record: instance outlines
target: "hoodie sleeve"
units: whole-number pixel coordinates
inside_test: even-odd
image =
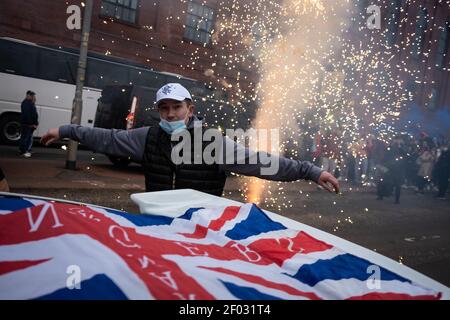
[[[300,179],[311,180],[317,183],[323,170],[307,161],[294,160],[260,151],[256,152],[244,147],[227,137],[224,137],[222,160],[222,165],[223,170],[249,176],[253,176],[268,180],[289,182],[290,181],[295,181]]]
[[[129,157],[135,161],[140,162],[142,161],[149,127],[144,127],[136,129],[128,130],[109,129],[84,127],[79,125],[72,125],[59,126],[59,134],[61,139],[68,138],[79,142],[96,152],[122,157]]]

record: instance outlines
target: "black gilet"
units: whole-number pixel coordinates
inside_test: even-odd
[[[226,179],[226,173],[219,169],[219,164],[207,164],[203,162],[200,164],[194,164],[194,159],[192,154],[191,159],[191,164],[180,164],[176,165],[172,162],[171,157],[172,146],[169,135],[162,130],[159,126],[151,126],[148,132],[142,164],[145,176],[146,192],[179,189],[193,189],[218,196],[222,196],[223,191]],[[193,136],[194,128],[188,129],[191,136],[191,150],[194,150],[194,140]],[[209,142],[202,142],[202,152]],[[207,128],[202,127],[202,133]]]

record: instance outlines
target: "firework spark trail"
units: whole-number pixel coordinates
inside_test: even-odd
[[[348,4],[343,3],[326,7],[319,1],[302,1],[288,0],[283,3],[281,14],[283,21],[287,21],[287,25],[283,26],[281,32],[275,40],[264,46],[260,53],[261,75],[257,93],[261,102],[254,122],[256,129],[276,128],[281,130],[281,144],[278,148],[281,154],[286,147],[284,143],[290,139],[295,140],[297,149],[301,147],[298,143],[298,115],[310,108],[318,83],[317,77],[322,73],[322,66],[313,53],[328,52],[333,46],[339,44],[328,41],[331,37],[338,38],[340,30],[339,26],[342,15],[346,15],[345,9]],[[265,186],[264,180],[253,178],[249,182],[248,201],[253,202],[259,202]],[[325,19],[333,14],[340,17],[335,19]],[[270,151],[268,146],[261,151]]]
[[[281,141],[277,151],[281,154],[297,158],[311,151],[311,142],[318,129],[322,133],[335,131],[334,144],[339,148],[338,162],[343,163],[348,151],[358,153],[367,136],[374,134],[387,143],[396,133],[395,125],[406,105],[414,96],[412,82],[426,82],[421,76],[421,72],[407,65],[408,56],[417,49],[417,34],[404,34],[405,40],[400,46],[392,40],[395,33],[402,33],[402,25],[416,22],[416,16],[405,16],[403,7],[394,0],[381,0],[376,3],[384,8],[387,26],[379,30],[369,30],[367,8],[370,2],[359,0],[329,1],[316,0],[248,0],[219,1],[216,25],[211,39],[217,53],[208,57],[197,47],[191,55],[190,69],[202,68],[206,77],[205,85],[228,94],[233,114],[215,118],[212,125],[223,123],[233,126],[237,125],[237,119],[247,111],[248,103],[257,103],[257,115],[252,124],[254,128],[280,128]],[[284,193],[282,186],[275,190],[267,190],[260,180],[246,180],[241,190],[248,200],[258,202],[264,189],[268,196],[263,199],[278,210],[287,204],[282,201]],[[211,105],[210,112],[222,108],[222,103]],[[208,58],[211,63],[202,66],[201,61]],[[258,150],[269,150],[269,146],[260,146]],[[417,0],[407,0],[408,5]],[[251,75],[258,74],[257,79]]]

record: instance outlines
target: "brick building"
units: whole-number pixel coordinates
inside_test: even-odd
[[[214,67],[215,74],[232,82],[236,81],[236,70],[229,70],[218,58],[221,53],[220,41],[226,42],[226,39],[220,39],[217,45],[212,46],[212,39],[218,6],[218,0],[195,1],[167,0],[163,1],[153,0],[94,0],[89,47],[89,51],[114,57],[118,57],[143,65],[154,70],[178,74],[194,79],[212,83],[210,71],[212,61],[218,61]],[[82,7],[82,2],[73,0],[61,1],[32,0],[24,2],[12,0],[0,1],[0,36],[15,38],[40,44],[79,49],[81,30],[70,30],[65,24],[72,13],[67,13],[68,6],[75,5]],[[257,75],[247,69],[245,65],[239,65],[242,86],[247,87],[256,81]]]
[[[413,95],[413,101],[426,111],[435,111],[446,107],[450,112],[450,59],[449,55],[450,37],[450,1],[446,0],[361,0],[362,7],[366,8],[370,4],[380,5],[382,22],[380,30],[372,30],[368,35],[374,37],[372,41],[384,44],[380,50],[388,51],[394,55],[391,63],[396,66],[396,72],[406,83],[407,88]]]
[[[218,87],[239,81],[244,93],[249,92],[258,80],[258,74],[252,66],[252,59],[234,64],[232,69],[227,63],[226,55],[229,41],[226,37],[214,40],[216,25],[226,10],[221,10],[225,3],[218,0],[164,0],[94,0],[93,16],[89,47],[89,51],[121,58],[144,65],[155,70],[169,72],[204,81]],[[414,70],[415,76],[411,77],[411,72],[404,75],[410,89],[414,94],[414,101],[424,109],[431,110],[450,108],[449,55],[449,40],[450,2],[446,0],[359,0],[362,10],[371,4],[378,4],[382,9],[382,30],[372,30],[371,36],[382,37],[394,48],[395,58],[392,62],[400,66],[396,72],[402,73],[404,69]],[[69,0],[63,1],[30,0],[23,2],[12,0],[1,0],[0,5],[0,36],[16,38],[44,45],[53,45],[78,49],[80,41],[80,30],[69,30],[65,24],[70,15],[66,9],[71,5],[81,5],[80,1]],[[233,50],[245,50],[242,46],[236,45]],[[214,74],[210,75],[212,64]]]

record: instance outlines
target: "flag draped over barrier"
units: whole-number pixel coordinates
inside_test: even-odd
[[[300,230],[295,230],[273,220],[254,204],[209,209],[193,207],[180,217],[172,218],[163,216],[139,215],[93,206],[10,196],[0,196],[0,299],[267,299],[440,299],[441,293],[425,287],[362,258],[348,253],[332,244],[321,241]]]

